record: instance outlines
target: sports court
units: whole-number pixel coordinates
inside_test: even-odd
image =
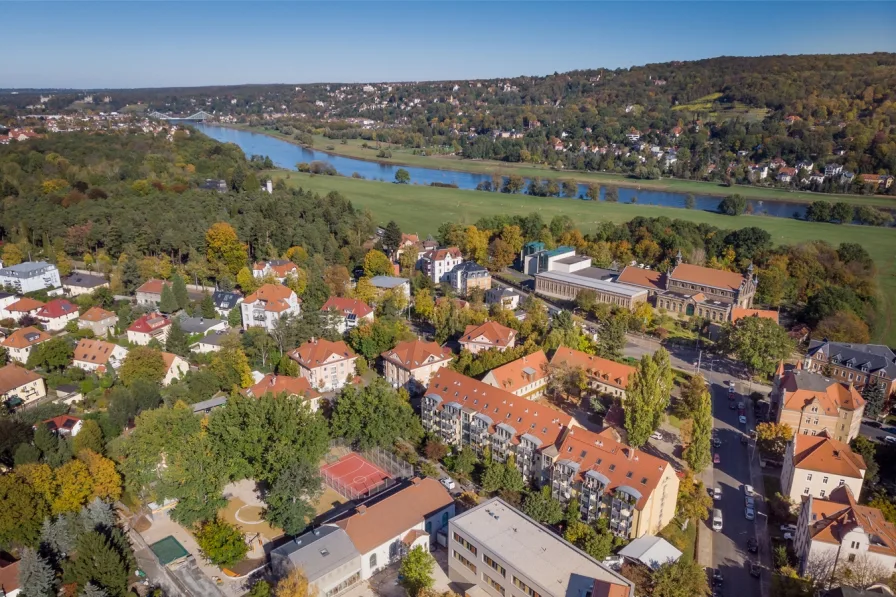
[[[356,453],[349,453],[334,462],[324,465],[320,469],[321,475],[326,484],[348,499],[354,499],[372,494],[380,491],[391,484],[392,477],[383,469],[373,464]]]

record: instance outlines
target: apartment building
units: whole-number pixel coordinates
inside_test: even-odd
[[[17,293],[22,294],[47,289],[55,289],[61,286],[60,274],[56,266],[43,261],[21,263],[0,269],[0,286],[14,287]]]
[[[796,434],[817,435],[824,431],[832,438],[847,444],[858,435],[865,406],[865,401],[854,387],[826,377],[821,374],[799,369],[784,373],[783,367],[779,367],[772,393],[772,401],[778,408],[777,422],[789,424]]]
[[[844,343],[813,340],[810,344],[804,362],[805,369],[814,372],[823,373],[843,383],[852,384],[861,391],[869,382],[883,385],[887,396],[896,393],[896,354],[888,347],[884,345]]]
[[[449,275],[452,270],[463,262],[463,258],[460,250],[456,247],[450,247],[427,251],[423,254],[420,261],[422,271],[436,284],[449,280]]]
[[[300,376],[307,379],[312,387],[320,391],[333,391],[341,389],[355,374],[355,363],[357,356],[349,346],[343,341],[332,342],[324,339],[312,338],[308,342],[288,353],[288,356],[299,364]]]
[[[84,294],[90,294],[100,288],[110,288],[109,281],[102,276],[75,272],[61,279],[63,290],[70,296],[78,296]]]
[[[0,342],[7,350],[10,360],[18,363],[25,364],[35,346],[52,338],[49,334],[35,327],[30,326],[16,330]]]
[[[517,467],[528,482],[546,483],[550,475],[550,467],[564,432],[573,422],[572,417],[552,408],[519,397],[509,392],[463,375],[448,368],[442,368],[432,379],[421,402],[421,415],[424,428],[435,434],[449,446],[468,446],[480,453],[488,446],[493,460],[503,462],[513,453]]]
[[[485,383],[512,393],[520,397],[531,400],[544,394],[549,377],[549,363],[544,352],[541,350],[491,370],[482,380]]]
[[[340,333],[344,333],[366,321],[371,323],[374,319],[374,310],[364,302],[357,299],[333,296],[329,298],[321,308],[328,326]]]
[[[128,341],[134,344],[142,346],[148,345],[151,341],[155,340],[164,345],[170,332],[171,326],[171,321],[166,316],[159,313],[148,313],[135,320],[127,329],[127,337]]]
[[[321,394],[313,389],[307,378],[272,374],[267,374],[259,382],[243,391],[246,396],[257,398],[267,395],[279,395],[283,394],[293,397],[298,397],[307,402],[312,411],[319,410]]]
[[[460,347],[476,354],[481,351],[496,348],[502,351],[515,346],[516,338],[516,331],[493,321],[488,321],[480,325],[468,325],[459,340]]]
[[[517,290],[506,287],[494,287],[486,292],[486,302],[489,304],[500,304],[501,308],[511,310],[516,310],[519,306],[522,296]]]
[[[298,316],[301,311],[300,305],[301,301],[294,291],[281,284],[264,284],[253,293],[247,296],[240,305],[243,328],[248,329],[252,327],[261,327],[270,332],[274,329],[278,320],[287,316]]]
[[[491,597],[634,597],[635,589],[632,582],[588,555],[499,498],[493,498],[451,519],[448,524],[448,575],[451,582],[457,584],[464,594]]]
[[[453,354],[448,348],[442,347],[434,342],[429,342],[418,339],[417,340],[401,342],[392,349],[385,352],[380,355],[383,361],[383,375],[387,381],[395,387],[403,387],[413,392],[422,391],[429,384],[432,377],[437,371],[450,364]]]
[[[50,301],[45,304],[38,310],[36,315],[37,319],[43,322],[45,328],[49,331],[60,331],[64,329],[68,322],[78,319],[79,315],[78,308],[68,300],[63,298],[58,298]]]
[[[292,262],[288,260],[279,259],[275,260],[255,262],[252,269],[253,277],[257,279],[263,279],[267,277],[274,277],[281,285],[290,274],[297,273],[298,267]]]
[[[550,364],[553,369],[565,367],[580,368],[587,374],[589,388],[600,393],[609,394],[621,398],[625,397],[630,377],[637,371],[634,367],[592,355],[563,346],[561,346],[555,351]]]
[[[467,261],[461,263],[452,269],[448,275],[448,280],[454,290],[460,294],[466,296],[473,290],[477,288],[487,292],[491,287],[492,281],[491,276],[487,269],[473,261]]]
[[[46,396],[46,388],[43,378],[39,375],[14,363],[10,363],[0,368],[0,399],[12,407],[16,407],[28,404]]]
[[[631,539],[649,534],[654,535],[671,522],[676,510],[679,481],[672,466],[666,461],[616,441],[608,434],[598,434],[574,426],[568,430],[552,462],[550,483],[553,497],[565,504],[574,498],[578,500],[581,519],[590,523],[602,517],[608,518],[609,528],[614,534]]]
[[[117,370],[122,364],[128,353],[127,349],[116,344],[92,339],[81,339],[73,351],[73,366],[91,372],[103,373],[113,370]]]
[[[106,337],[111,329],[113,332],[118,323],[118,316],[113,312],[97,307],[92,307],[81,315],[78,321],[78,325],[79,329],[89,329],[98,337]]]
[[[823,433],[815,436],[799,434],[795,434],[786,449],[781,477],[782,493],[798,504],[802,498],[810,495],[817,498],[827,498],[837,487],[848,486],[854,495],[860,495],[867,467],[862,456],[852,451],[848,444],[835,440]]]

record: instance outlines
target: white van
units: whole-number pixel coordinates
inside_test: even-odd
[[[713,509],[712,529],[715,531],[721,531],[723,523],[722,513],[720,509]]]

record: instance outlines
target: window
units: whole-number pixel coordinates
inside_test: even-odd
[[[456,532],[454,532],[453,537],[456,542],[462,545],[469,551],[474,555],[478,555],[477,548]]]
[[[848,558],[848,562],[854,562],[856,558],[856,554],[849,554],[847,560]]]
[[[541,597],[541,595],[525,583],[515,576],[512,576],[512,583],[522,591],[531,597]]]
[[[829,479],[828,476],[824,476],[823,479],[823,484],[827,484]]]
[[[851,544],[851,548],[854,549],[858,549],[860,545],[859,542],[855,541],[852,541]]]
[[[811,474],[807,474],[806,480],[809,481],[813,480],[812,479],[812,474],[810,473]]]
[[[820,497],[823,498],[825,497],[826,492],[825,490],[821,490],[820,493]]]
[[[456,550],[453,550],[453,557],[469,569],[474,573],[476,573],[476,566]]]
[[[375,569],[377,565],[377,554],[375,553],[370,555],[369,562],[369,566],[371,569]]]
[[[505,595],[505,591],[504,587],[489,576],[483,572],[482,575],[487,584],[503,596]]]
[[[807,495],[810,493],[810,489],[807,487],[805,488],[804,489],[804,494]]]
[[[841,486],[845,484],[845,479],[840,479],[839,482],[838,486]]]
[[[502,577],[506,577],[506,569],[487,555],[483,553],[483,559],[488,565],[499,573],[500,573]]]

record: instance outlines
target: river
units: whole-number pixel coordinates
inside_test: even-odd
[[[247,156],[256,155],[269,156],[277,167],[295,169],[297,163],[319,161],[329,163],[341,175],[350,176],[354,173],[371,180],[393,181],[397,170],[402,167],[409,172],[412,183],[429,186],[432,182],[458,185],[461,189],[475,190],[479,183],[492,180],[490,175],[438,169],[386,164],[335,155],[297,145],[267,135],[226,127],[196,123],[191,126],[217,141],[237,144]],[[625,187],[618,187],[619,203],[630,203],[633,199],[639,204],[685,208],[687,194]],[[804,218],[807,205],[801,202],[748,200],[749,208],[752,213],[785,218]],[[695,209],[716,212],[721,198],[716,196],[694,194]],[[579,195],[584,196],[587,185],[579,185]],[[604,200],[605,188],[601,188],[600,200]]]

